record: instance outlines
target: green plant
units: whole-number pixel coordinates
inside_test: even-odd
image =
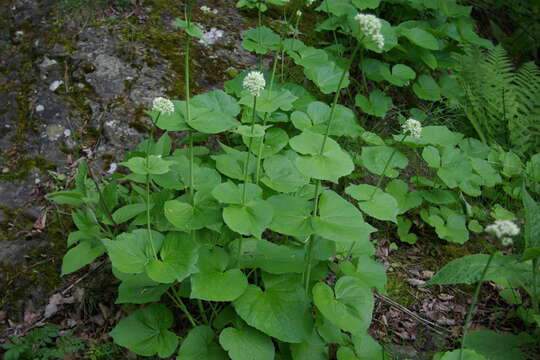
[[[43,327],[32,330],[25,337],[12,337],[9,342],[1,346],[6,350],[3,359],[8,360],[43,360],[64,358],[65,355],[72,355],[84,350],[84,345],[82,341],[72,335],[72,332],[66,332],[60,335],[57,327],[47,325]]]
[[[482,211],[468,202],[497,186],[507,186],[507,192],[514,194],[526,166],[519,159],[442,126],[417,127],[385,139],[360,127],[355,111],[339,103],[347,92],[354,88],[356,101],[376,116],[384,116],[389,104],[380,90],[367,95],[367,79],[359,88],[354,75],[359,67],[368,75],[370,62],[385,81],[402,88],[417,76],[415,69],[400,62],[392,65],[364,57],[370,53],[389,61],[401,61],[397,43],[411,54],[420,51],[425,55],[424,64],[408,59],[423,72],[437,50],[446,51],[446,42],[433,36],[430,22],[405,23],[396,28],[372,15],[358,14],[364,3],[346,0],[323,2],[318,9],[329,13],[329,22],[320,25],[341,36],[333,48],[321,49],[302,43],[296,31],[289,39],[262,25],[263,1],[239,4],[258,7],[258,26],[243,33],[243,47],[261,56],[274,52],[273,69],[245,72],[225,83],[225,91],[215,90],[192,96],[190,86],[190,40],[202,37],[202,29],[190,20],[190,1],[185,4],[185,17],[174,22],[187,33],[184,48],[185,100],[156,99],[149,113],[153,126],[149,138],[127,154],[122,165],[130,171],[96,183],[86,162],[79,167],[73,189],[51,193],[48,198],[59,204],[75,206],[71,216],[78,230],[70,234],[61,274],[75,272],[105,253],[111,261],[114,275],[119,281],[117,304],[147,304],[120,321],[110,333],[115,342],[143,356],[169,357],[178,350],[178,317],[191,327],[179,346],[177,359],[209,358],[270,359],[277,357],[323,359],[335,352],[338,359],[389,358],[383,348],[367,334],[374,303],[372,289],[385,292],[386,278],[385,269],[372,258],[375,250],[370,236],[377,230],[363,218],[396,224],[399,237],[406,242],[416,242],[411,220],[416,214],[446,241],[462,243],[469,239],[469,231],[481,232]],[[322,94],[333,96],[330,104],[320,101],[303,86],[278,80],[279,54],[283,75],[284,55],[288,55]],[[422,74],[412,92],[435,101],[433,76]],[[376,186],[351,181],[354,168],[377,177]],[[354,157],[335,140],[339,137],[364,145]],[[456,18],[467,37],[480,42],[461,14]],[[168,133],[174,131],[187,131],[186,140],[176,145]],[[200,145],[211,136],[219,141],[220,152]],[[416,166],[415,177],[401,176],[410,164]],[[454,12],[469,14],[452,1]],[[156,141],[154,126],[164,132]],[[342,189],[355,203],[340,194]],[[438,11],[452,11],[443,5]]]
[[[480,254],[463,257],[455,260],[446,265],[429,281],[427,285],[464,283],[468,284],[477,283],[471,306],[468,312],[464,327],[459,358],[463,360],[464,348],[468,347],[486,356],[492,352],[480,344],[488,342],[494,342],[499,335],[492,332],[484,332],[479,336],[484,340],[467,343],[470,337],[468,333],[472,320],[472,316],[479,297],[481,287],[483,280],[491,280],[503,288],[500,294],[511,304],[522,304],[521,297],[516,289],[520,287],[525,289],[529,295],[532,303],[530,308],[521,307],[518,312],[525,322],[535,324],[538,328],[540,316],[538,305],[539,297],[538,288],[538,260],[540,256],[538,239],[540,207],[530,196],[525,187],[522,187],[522,194],[525,216],[525,226],[523,250],[520,256],[500,253],[492,249],[489,255]],[[485,229],[493,232],[505,247],[513,242],[510,237],[518,234],[519,230],[510,221],[501,221]],[[506,350],[514,353],[513,358],[524,358],[518,347],[526,343],[535,343],[528,334],[522,333],[513,343],[511,347]],[[507,334],[512,340],[513,335]],[[487,244],[488,248],[493,246]]]
[[[514,72],[514,67],[503,48],[499,46],[485,53],[474,47],[465,47],[465,53],[457,58],[459,62],[458,73],[458,78],[465,95],[462,105],[467,117],[484,143],[489,144],[497,144],[508,150],[512,150],[526,159],[540,151],[540,125],[539,119],[540,95],[540,71],[534,63],[527,63]]]

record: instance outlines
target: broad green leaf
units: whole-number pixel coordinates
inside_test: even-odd
[[[129,168],[132,172],[136,174],[143,175],[164,174],[168,172],[171,165],[171,162],[163,159],[159,156],[151,155],[146,158],[140,157],[132,157],[126,162],[119,163]]]
[[[383,66],[379,68],[379,72],[383,78],[392,84],[396,86],[404,86],[408,85],[410,81],[416,78],[416,74],[414,70],[406,65],[402,64],[397,64],[392,67],[391,73],[389,67]]]
[[[172,332],[168,330],[173,324],[173,314],[168,308],[160,304],[154,304],[136,311],[129,316],[121,320],[109,334],[114,340],[118,344],[125,347],[139,355],[146,356],[152,356],[157,354],[159,357],[164,358],[171,356],[178,344],[178,337]]]
[[[203,94],[197,95],[190,101],[191,109],[191,118],[188,124],[194,129],[203,133],[214,134],[229,130],[239,125],[238,121],[234,118],[240,113],[240,107],[235,99],[231,96],[220,90],[213,90]]]
[[[261,26],[256,28],[250,29],[246,31],[242,34],[243,41],[242,42],[243,47],[248,51],[252,51],[258,54],[264,54],[272,50],[276,50],[279,48],[281,39],[279,35],[278,35],[269,28],[265,26]]]
[[[354,351],[350,347],[340,346],[336,354],[337,360],[359,360],[359,358],[355,355]]]
[[[192,37],[194,37],[200,39],[203,37],[203,32],[201,28],[196,24],[192,22],[189,23],[179,18],[177,18],[173,21],[173,25],[174,25],[186,31],[186,33]]]
[[[213,225],[221,223],[221,209],[219,205],[212,196],[201,191],[195,193],[193,204],[189,203],[186,195],[177,199],[166,201],[163,208],[166,219],[178,229],[183,231],[194,230],[199,230],[205,227],[210,227]]]
[[[303,131],[307,130],[321,134],[325,134],[331,111],[330,107],[327,104],[317,101],[310,103],[305,111],[296,111],[292,113],[291,120],[296,128]],[[340,105],[336,105],[331,126],[329,130],[329,134],[335,136],[343,136],[356,137],[362,133],[362,129],[358,124],[355,114],[347,107]]]
[[[230,229],[243,235],[252,235],[258,238],[260,238],[263,232],[271,222],[274,214],[272,206],[264,200],[260,199],[256,200],[252,200],[243,205],[232,204],[223,209],[223,219]]]
[[[218,171],[230,178],[243,181],[244,179],[244,171],[246,164],[246,159],[248,155],[248,152],[240,151],[226,146],[221,144],[222,148],[226,151],[226,154],[222,154],[211,156],[212,159],[216,161],[216,167]],[[252,158],[248,165],[248,175],[254,174],[256,167],[256,161]]]
[[[337,0],[323,0],[320,5],[316,9],[317,11],[321,11],[329,13],[339,17],[339,16],[346,15],[353,13],[356,13],[356,10],[349,1]],[[371,2],[372,0],[368,0]],[[359,0],[354,0],[357,1]]]
[[[194,328],[190,331],[180,347],[176,360],[228,360],[228,357],[226,353],[220,346],[215,339],[215,335],[213,331],[209,326],[203,325]]]
[[[287,235],[299,237],[305,237],[312,233],[313,230],[311,224],[311,214],[313,207],[311,202],[305,199],[289,195],[277,195],[266,199],[274,208],[274,216],[269,226],[270,229],[276,232]]]
[[[321,151],[324,141],[324,136],[319,134],[313,133],[305,130],[303,133],[290,139],[289,143],[292,149],[303,155],[296,160],[296,165],[302,174],[309,177],[320,180],[327,180],[336,183],[340,177],[350,174],[354,169],[354,165],[349,155],[331,138],[327,138],[323,151]]]
[[[170,131],[175,131],[190,130],[189,125],[185,121],[186,101],[171,100],[174,105],[174,112],[170,114],[161,113],[157,111],[151,110],[146,112],[152,119],[153,123],[159,128],[163,130]],[[159,155],[158,153],[153,155]]]
[[[378,8],[381,1],[382,0],[352,0],[352,4],[359,10],[370,9],[374,9]]]
[[[397,231],[398,237],[399,237],[401,241],[411,244],[415,244],[417,240],[417,235],[413,233],[409,233],[412,226],[412,222],[408,218],[399,216],[397,219],[398,220],[397,224],[398,226]]]
[[[437,39],[430,33],[420,28],[414,28],[410,29],[402,29],[402,34],[414,44],[429,50],[439,50],[439,45]]]
[[[391,109],[393,105],[392,98],[385,95],[381,90],[375,90],[370,93],[369,99],[361,94],[357,94],[355,98],[355,105],[361,108],[364,113],[378,117],[384,118],[387,112]]]
[[[371,172],[378,175],[383,175],[394,178],[398,176],[399,172],[395,168],[403,169],[407,166],[408,160],[406,156],[398,150],[388,146],[370,146],[362,148],[362,153],[360,157],[363,166]],[[385,166],[388,162],[388,164],[385,171]]]
[[[526,189],[526,188],[523,184],[522,191],[522,198],[525,214],[525,227],[524,231],[525,247],[523,256],[525,261],[526,260],[539,257],[538,247],[540,247],[540,208],[538,204],[530,195]]]
[[[422,151],[422,156],[424,160],[425,160],[430,167],[438,169],[441,165],[441,161],[440,154],[437,148],[436,148],[432,146],[426,146]]]
[[[434,275],[427,283],[427,285],[462,284],[473,284],[479,281],[482,273],[488,261],[489,255],[483,254],[475,254],[453,260],[447,264]],[[530,266],[524,263],[520,263],[513,257],[496,254],[491,262],[484,279],[486,281],[493,281],[501,284],[501,281],[506,281],[513,282],[513,279],[517,279],[524,274],[530,273]],[[514,286],[519,285],[514,282]]]
[[[135,304],[141,304],[153,302],[158,302],[160,299],[162,294],[166,292],[170,285],[158,283],[152,280],[145,274],[141,273],[142,274],[126,274],[118,288],[118,296],[115,303],[120,304],[128,303]]]
[[[322,65],[313,65],[304,68],[304,72],[305,76],[316,84],[322,93],[327,94],[334,93],[339,90],[348,87],[349,83],[349,72],[346,71],[344,80],[340,89],[337,89],[344,70],[333,61],[329,60]]]
[[[325,283],[321,282],[317,283],[313,288],[313,299],[316,306],[326,318],[343,330],[353,333],[362,333],[366,331],[371,322],[374,300],[370,288],[360,280],[356,278],[348,276],[343,276],[336,282],[334,290]]]
[[[278,90],[263,90],[257,98],[256,111],[260,113],[273,113],[279,109],[286,111],[290,111],[293,107],[293,103],[298,98],[288,91],[289,90],[283,88]],[[247,106],[253,109],[254,102],[254,98],[250,93],[245,92],[243,97],[240,99],[239,103]]]
[[[219,341],[222,347],[228,352],[231,359],[234,360],[250,360],[254,359],[261,360],[273,360],[275,355],[274,345],[269,337],[250,327],[246,327],[239,329],[229,327],[222,331],[219,337]]]
[[[469,239],[469,232],[466,225],[466,220],[465,216],[450,209],[445,207],[434,208],[436,207],[431,207],[428,209],[422,209],[420,212],[421,217],[425,222],[434,227],[439,237],[448,241],[463,244]]]
[[[260,138],[255,138],[251,139],[246,137],[242,137],[243,142],[250,150],[253,154],[258,155],[260,148],[261,150],[261,158],[267,158],[278,153],[288,144],[289,138],[287,134],[283,129],[276,127],[271,127],[266,133],[263,140]],[[262,149],[260,146],[262,140],[263,142]]]
[[[367,214],[377,219],[391,221],[397,224],[397,216],[400,210],[398,203],[394,197],[386,193],[374,186],[366,184],[361,184],[359,185],[351,185],[346,188],[346,193],[356,199],[361,210]]]
[[[422,139],[433,145],[443,146],[449,147],[456,146],[463,139],[463,135],[459,133],[450,131],[446,126],[427,126],[422,128]]]
[[[294,163],[298,155],[292,151],[288,151],[283,155],[274,155],[264,160],[263,165],[265,175],[261,180],[265,185],[274,190],[279,192],[288,193],[295,192],[301,187],[309,183],[309,178],[303,175],[296,167]]]
[[[269,126],[263,126],[258,124],[254,124],[252,129],[252,126],[245,125],[241,125],[232,132],[234,132],[241,135],[242,137],[251,138],[259,138],[264,136],[267,128],[271,127]]]
[[[241,256],[240,263],[242,267],[249,268],[259,268],[268,273],[273,274],[302,273],[304,269],[304,263],[305,253],[302,248],[296,248],[285,245],[279,245],[262,239],[246,238],[241,238],[230,244],[232,253],[238,253],[238,247],[241,242]]]
[[[291,344],[290,347],[293,360],[328,360],[328,351],[326,345],[314,328],[310,337],[306,341],[299,343]]]
[[[344,262],[340,264],[340,268],[345,275],[351,276],[360,279],[365,284],[372,288],[376,288],[379,292],[384,293],[386,292],[386,285],[387,279],[384,267],[379,263],[370,257],[365,255],[358,256],[356,268],[351,262]]]
[[[437,360],[488,360],[488,359],[472,350],[468,349],[463,350],[463,354],[459,349],[453,351],[444,353],[441,358],[437,358]]]
[[[330,240],[337,242],[348,242],[346,243],[357,242],[364,243],[369,241],[369,234],[377,230],[364,221],[361,212],[352,204],[341,197],[333,191],[324,191],[320,197],[319,204],[319,216],[312,218],[312,226],[316,234]]]
[[[423,199],[431,203],[436,204],[451,204],[456,202],[457,198],[455,192],[449,190],[435,189],[430,190],[420,190],[419,192]]]
[[[520,336],[509,333],[496,333],[490,330],[481,330],[468,333],[465,337],[464,342],[464,347],[473,350],[487,359],[492,360],[506,360],[510,359],[515,360],[520,360],[525,359],[524,353],[520,349],[519,347],[528,340]]]
[[[403,181],[398,179],[394,179],[388,183],[386,187],[386,192],[392,196],[396,200],[398,204],[399,210],[398,214],[402,214],[408,211],[421,205],[422,201],[422,197],[419,191],[415,191],[409,192],[408,185]]]
[[[394,359],[386,353],[381,345],[367,333],[357,335],[355,333],[352,337],[355,352],[359,359],[387,360]]]
[[[263,273],[265,291],[254,285],[249,285],[245,293],[232,303],[238,315],[251,326],[281,341],[293,343],[300,343],[308,339],[312,333],[313,325],[310,303],[301,284],[300,277],[295,275],[267,275]]]
[[[115,240],[103,239],[101,240],[107,249],[108,254],[114,267],[123,272],[128,273],[142,273],[149,261],[159,250],[163,241],[163,235],[155,231],[151,231],[151,238],[147,229],[138,229],[128,233],[123,233],[117,236]]]
[[[195,265],[197,261],[199,245],[189,234],[177,232],[169,232],[165,238],[157,259],[151,259],[146,268],[148,276],[153,280],[160,283],[171,283],[175,281],[180,282],[196,271]]]
[[[116,224],[120,224],[129,220],[133,218],[143,212],[147,210],[147,204],[143,203],[134,203],[136,204],[131,204],[123,206],[112,213],[112,217]],[[150,209],[153,208],[154,204],[150,204]]]
[[[438,101],[441,99],[441,90],[439,86],[432,76],[423,74],[418,77],[417,81],[413,85],[413,91],[421,100]]]
[[[100,243],[96,241],[88,240],[84,240],[76,246],[72,248],[67,251],[63,258],[61,271],[61,275],[63,276],[78,270],[83,267],[91,263],[105,252],[105,247]]]
[[[230,181],[227,181],[216,186],[212,192],[213,197],[222,203],[229,204],[236,204],[240,205],[243,201],[244,189],[245,186],[245,201],[248,202],[252,200],[258,199],[262,198],[263,190],[257,185],[249,183],[245,184],[236,184]]]
[[[202,249],[199,257],[199,261],[197,265],[200,271],[191,277],[191,298],[200,299],[210,301],[233,301],[243,294],[248,284],[246,276],[238,269],[234,269],[226,270],[229,258],[226,252],[220,248],[214,249]]]

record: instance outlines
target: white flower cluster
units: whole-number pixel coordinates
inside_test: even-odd
[[[402,125],[402,128],[404,133],[416,138],[420,138],[421,137],[422,129],[422,124],[417,120],[410,118]]]
[[[164,115],[171,114],[174,112],[174,105],[171,100],[162,97],[158,97],[153,100],[153,104],[152,109],[159,112]]]
[[[316,0],[307,0],[306,3],[306,4],[308,7],[312,5],[315,1]]]
[[[217,9],[211,9],[210,7],[206,6],[201,6],[200,9],[203,13],[208,14],[214,14],[214,15],[218,13]]]
[[[492,224],[487,226],[485,229],[486,232],[494,235],[501,240],[501,244],[504,246],[510,246],[513,242],[512,237],[517,235],[521,232],[519,228],[513,221],[507,220],[497,220]]]
[[[374,41],[379,49],[383,49],[385,41],[384,36],[380,33],[382,26],[380,19],[373,15],[369,14],[364,14],[360,13],[355,16],[355,20],[359,22],[363,33]]]
[[[296,14],[297,17],[301,17],[302,15],[302,11],[298,10],[297,9]]]
[[[252,71],[246,75],[243,81],[243,88],[249,91],[252,96],[260,96],[261,91],[265,88],[266,83],[264,77],[262,73],[258,71]]]

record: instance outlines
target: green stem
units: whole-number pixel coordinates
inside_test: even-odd
[[[253,137],[250,137],[248,149],[246,159],[244,165],[244,183],[242,195],[242,205],[244,205],[246,201],[246,190],[248,178],[249,160],[250,162],[251,153],[251,149],[253,142]],[[257,96],[254,96],[253,107],[251,122],[251,133],[253,136],[254,130],[256,112]]]
[[[175,304],[186,316],[193,327],[196,327],[198,324],[189,311],[186,306],[181,299],[177,295],[173,289],[172,293],[173,292],[174,296],[168,291],[167,293],[171,299]]]
[[[147,229],[151,247],[153,254],[155,259],[157,259],[157,253],[154,247],[152,234],[150,222],[151,221],[150,212],[150,174],[147,173],[145,178],[146,192],[146,217]],[[153,125],[150,131],[150,136],[147,140],[146,153],[146,159],[145,161],[146,169],[149,169],[150,144],[153,140]]]
[[[263,147],[264,143],[265,135],[264,133],[259,143],[257,154],[257,164],[256,169],[255,184],[258,184],[260,179],[260,173]],[[278,53],[276,53],[273,66],[271,78],[269,88],[269,96],[272,96],[272,92],[275,75],[277,67]],[[264,116],[262,126],[265,127],[269,116],[269,114],[267,111]]]
[[[207,316],[203,305],[201,300],[199,299],[197,299],[197,303],[199,311],[205,324],[209,324],[209,321]]]
[[[483,281],[496,252],[497,251],[492,251],[484,268],[475,290],[472,302],[467,314],[464,326],[463,333],[461,341],[460,356],[460,360],[463,360],[463,353],[465,342],[465,338],[468,331],[471,325],[472,317],[475,308],[477,303]]]
[[[397,147],[394,147],[392,152],[390,156],[386,162],[382,173],[379,178],[377,183],[370,196],[369,200],[372,200],[375,194],[381,185],[385,175],[387,169],[397,151]],[[399,144],[401,144],[405,139],[407,135],[405,133],[398,143]]]
[[[536,315],[539,311],[538,296],[537,283],[538,263],[538,258],[532,260],[533,285],[532,283],[533,292],[531,298],[533,309]]]
[[[356,55],[362,44],[358,41],[349,60],[346,67],[343,69],[333,101],[324,136],[319,153],[319,155],[323,155],[324,150],[329,134],[340,92],[346,75],[349,70]],[[306,294],[309,290],[309,285],[311,278],[311,268],[313,244],[314,240],[311,234],[306,240],[306,261],[303,277]],[[313,216],[317,216],[318,212],[319,200],[321,181],[317,179],[315,190]]]

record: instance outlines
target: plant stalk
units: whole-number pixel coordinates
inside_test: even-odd
[[[253,137],[250,137],[248,149],[246,158],[244,166],[245,166],[244,171],[244,183],[242,195],[242,205],[245,205],[246,199],[246,190],[248,178],[248,173],[249,163],[251,155],[251,149],[253,142]],[[254,131],[256,111],[257,97],[258,96],[254,96],[253,104],[253,108],[251,122],[251,135],[253,135]]]
[[[475,289],[472,302],[467,314],[464,326],[463,333],[461,341],[460,354],[459,356],[460,360],[463,360],[463,352],[465,344],[465,338],[469,329],[471,325],[472,320],[472,316],[477,303],[483,281],[496,252],[497,251],[492,251],[484,268],[480,278]]]
[[[536,258],[532,260],[532,264],[533,284],[532,283],[533,292],[531,298],[533,309],[536,314],[538,314],[539,310],[538,297],[537,280],[538,266],[538,258]]]
[[[324,150],[329,134],[340,92],[346,75],[350,68],[359,49],[362,44],[358,41],[345,68],[343,69],[333,101],[322,144],[318,155],[323,155]],[[311,269],[313,245],[314,238],[310,234],[306,240],[306,262],[303,277],[306,294],[309,290],[309,285],[311,278]],[[313,216],[317,216],[318,212],[321,181],[317,179],[315,190]]]
[[[385,176],[386,171],[398,149],[394,147],[392,152],[390,156],[386,162],[382,172],[374,189],[370,196],[369,200],[372,200],[375,194],[381,185],[383,180]],[[403,142],[407,136],[406,134],[403,134],[403,136],[398,143],[399,144],[403,143]]]

